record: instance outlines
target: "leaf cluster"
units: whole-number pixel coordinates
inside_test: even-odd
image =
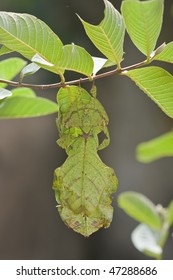
[[[117,11],[113,5],[107,0],[103,0],[105,5],[104,18],[98,25],[93,25],[79,18],[85,30],[87,35],[104,57],[93,57],[83,48],[74,44],[64,45],[60,38],[42,21],[32,15],[3,12],[0,12],[0,56],[12,52],[18,52],[32,62],[21,71],[19,83],[13,83],[12,85],[19,86],[23,86],[22,81],[25,76],[33,74],[42,68],[57,74],[60,78],[60,83],[51,87],[59,87],[69,84],[65,80],[65,71],[74,71],[88,77],[77,81],[71,81],[70,84],[88,81],[114,74],[120,74],[128,77],[156,103],[169,117],[173,118],[173,98],[172,94],[173,88],[173,76],[160,67],[152,66],[147,66],[152,62],[158,60],[173,63],[173,43],[164,44],[156,48],[157,40],[161,30],[164,7],[164,0],[150,0],[146,1],[132,0],[122,0],[121,13]],[[137,49],[147,57],[143,62],[122,68],[121,64],[124,59],[124,38],[126,30]],[[113,66],[113,70],[101,74],[97,74],[99,70],[108,66]],[[3,72],[0,76],[0,82],[3,82]],[[46,114],[50,112],[40,112],[41,113],[37,115]],[[40,88],[46,88],[43,84]],[[13,117],[11,115],[5,117]],[[5,104],[6,108],[9,105]]]
[[[140,223],[133,231],[131,235],[131,239],[135,247],[141,252],[147,255],[156,259],[161,259],[163,252],[163,248],[167,239],[170,227],[173,225],[173,199],[170,203],[166,209],[161,205],[156,205],[144,195],[133,191],[124,192],[119,195],[118,199],[118,203],[119,207],[123,209],[128,215]]]

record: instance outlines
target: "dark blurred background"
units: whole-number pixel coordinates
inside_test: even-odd
[[[160,203],[166,207],[173,197],[173,158],[162,159],[147,165],[137,162],[135,158],[135,148],[138,143],[148,140],[170,130],[173,126],[173,122],[143,93],[127,77],[113,76],[96,82],[98,89],[98,97],[107,110],[110,120],[109,126],[111,138],[111,145],[99,153],[105,163],[115,169],[119,182],[119,188],[114,197],[114,218],[109,230],[100,230],[89,238],[85,238],[67,228],[62,222],[56,209],[56,204],[52,187],[53,170],[64,162],[66,155],[64,151],[57,146],[56,142],[58,135],[55,122],[56,114],[44,117],[20,120],[0,120],[0,259],[146,259],[143,255],[134,248],[130,239],[130,233],[137,224],[121,210],[117,206],[117,196],[120,192],[131,190],[141,192],[147,196],[155,203]],[[97,25],[103,18],[104,5],[102,0],[51,0],[47,1],[39,0],[6,0],[0,2],[0,10],[27,13],[34,15],[46,22],[61,39],[64,44],[73,42],[87,49],[90,54],[97,56],[101,55],[86,36],[83,28],[76,15],[77,12],[83,19]],[[157,46],[165,41],[169,43],[173,38],[173,19],[171,12],[173,0],[165,0],[164,22],[162,30]],[[144,59],[143,55],[136,49],[126,34],[125,43],[125,59],[123,66],[132,64]],[[57,81],[57,76],[43,70],[41,72],[27,81],[35,83],[51,83]],[[165,249],[164,258],[170,260],[173,256],[173,241],[170,236]],[[56,90],[49,91],[37,91],[38,95],[56,100]],[[162,64],[169,72],[173,74],[173,65]],[[118,10],[122,1],[110,0]],[[66,77],[69,81],[75,77],[75,73],[69,73]]]

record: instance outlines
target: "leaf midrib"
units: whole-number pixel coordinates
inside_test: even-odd
[[[148,25],[146,21],[146,18],[144,14],[146,13],[142,12],[146,10],[145,9],[142,4],[141,6],[140,4],[140,8],[143,19],[144,24],[146,32],[145,33],[146,41],[146,45],[147,57],[149,60],[150,56],[150,50],[149,52],[150,47],[149,40],[150,42],[149,38],[150,38],[148,30]]]
[[[114,57],[117,65],[118,65],[118,60],[115,53],[111,43],[109,39],[108,38],[108,37],[105,32],[103,28],[100,26],[98,27],[100,28],[108,43],[112,51]]]
[[[40,55],[39,56],[43,57],[42,58],[50,63],[53,63],[50,61],[48,61],[47,57],[46,57],[39,52],[40,51],[35,50],[32,46],[28,45],[28,44],[17,37],[8,31],[4,28],[0,27],[0,31],[1,30],[6,33],[6,34],[22,44],[23,45],[25,46],[36,53]],[[53,66],[54,64],[54,69],[56,70],[58,74],[61,74],[60,70],[59,72],[59,67],[58,69],[54,63]],[[3,43],[3,45],[5,45],[8,49],[8,46],[7,45]]]

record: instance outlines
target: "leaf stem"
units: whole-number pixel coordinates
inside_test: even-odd
[[[35,89],[43,89],[41,90],[60,88],[69,85],[73,85],[81,83],[90,82],[91,82],[91,77],[86,77],[88,78],[81,78],[79,79],[66,82],[62,79],[62,81],[58,83],[48,84],[30,84],[19,82],[12,81],[1,79],[0,78],[0,83],[5,83],[10,86],[15,87],[23,87]],[[132,70],[146,65],[149,62],[146,60],[141,62],[140,62],[133,65],[127,66],[123,68],[119,69],[117,68],[110,71],[105,72],[94,76],[92,76],[92,81],[98,79],[99,79],[110,76],[116,74],[121,74],[122,72]]]

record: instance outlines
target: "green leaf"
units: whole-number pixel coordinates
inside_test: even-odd
[[[136,83],[136,85],[148,95],[163,111],[166,114],[170,117],[173,118],[173,76],[162,68],[154,66],[143,68],[128,71],[124,71],[122,74],[127,76]]]
[[[12,95],[12,94],[9,90],[3,89],[0,88],[0,100],[1,100]]]
[[[115,62],[113,62],[108,59],[103,66],[103,68],[115,66],[116,65]]]
[[[62,47],[63,47],[62,43],[56,34],[42,21],[33,16],[32,15],[6,12],[0,12],[0,44],[2,44],[13,51],[18,52],[28,59],[31,60],[36,53],[45,60],[50,63],[54,65],[54,67],[50,67],[46,66],[42,67],[60,75],[62,74],[57,65],[62,53]]]
[[[167,212],[168,210],[167,214],[168,212],[168,216],[167,221],[169,226],[172,226],[173,222],[173,199],[168,206]]]
[[[125,192],[120,194],[118,198],[118,203],[119,207],[123,209],[126,213],[134,219],[142,223],[144,223],[153,228],[159,230],[161,227],[161,220],[159,214],[157,213],[155,205],[148,198],[141,194],[136,192],[132,192],[128,191],[130,192]]]
[[[6,54],[13,52],[12,51],[12,50],[3,45],[0,47],[0,56]]]
[[[159,53],[163,52],[164,48],[165,50],[166,44],[165,42],[163,43],[152,52],[150,56],[150,59],[154,59],[155,56],[161,54]]]
[[[171,42],[167,44],[164,48],[162,52],[154,57],[154,60],[165,61],[163,62],[173,63],[173,42]]]
[[[22,69],[26,64],[26,63],[23,59],[17,58],[9,58],[0,62],[0,79],[10,80],[14,78]],[[0,83],[0,88],[3,88],[7,86],[5,83]]]
[[[131,238],[132,242],[136,249],[148,256],[153,257],[157,259],[160,259],[162,254],[162,249],[159,244],[159,241],[161,237],[159,232],[155,230],[151,229],[151,228],[144,224],[140,224],[134,229],[131,235]]]
[[[164,6],[164,0],[152,0],[146,1],[130,0],[126,0],[122,2],[121,9],[127,31],[131,39],[137,48],[144,54],[149,58],[156,45],[157,40],[161,30]]]
[[[82,19],[80,18],[81,21],[83,25],[88,36],[94,44],[108,59],[112,61],[118,65],[118,68],[120,68],[120,62],[122,61],[123,53],[123,46],[125,29],[123,20],[121,15],[120,14],[109,1],[105,0],[104,1],[105,5],[105,9],[104,18],[101,23],[97,26],[90,24],[86,22]]]
[[[37,97],[35,98],[32,96],[30,97],[22,95],[20,96],[9,97],[4,100],[0,102],[0,118],[24,118],[42,116],[54,113],[58,111],[58,107],[57,104],[51,101],[44,98]]]
[[[90,55],[84,48],[72,44],[70,45],[64,45],[62,55],[58,62],[58,66],[62,71],[67,70],[78,72],[90,77],[93,71],[94,64],[91,56]]]
[[[173,156],[173,133],[171,130],[171,132],[164,134],[149,141],[142,143],[140,143],[137,147],[136,151],[137,155],[137,159],[141,162],[146,163],[148,163],[163,157],[168,157]]]
[[[18,88],[11,90],[12,96],[13,97],[19,96],[22,97],[20,96],[31,97],[36,97],[36,95],[34,91],[32,89],[28,88]]]

